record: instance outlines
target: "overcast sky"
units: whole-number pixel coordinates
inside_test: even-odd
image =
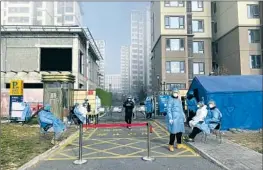
[[[105,40],[106,44],[106,74],[120,74],[120,45],[130,45],[130,16],[131,10],[138,9],[143,9],[150,3],[144,2],[82,2],[84,14],[83,20],[84,26],[88,26],[94,38],[94,39],[98,39]]]

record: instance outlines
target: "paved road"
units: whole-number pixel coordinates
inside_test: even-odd
[[[177,150],[174,152],[169,152],[167,149],[167,144],[169,135],[166,130],[153,121],[153,132],[151,135],[151,155],[157,159],[153,162],[146,162],[141,159],[142,157],[147,155],[147,138],[146,127],[135,127],[131,130],[124,128],[93,129],[89,129],[84,132],[83,145],[83,159],[87,159],[88,163],[81,165],[74,165],[72,162],[78,158],[78,136],[72,141],[64,146],[57,152],[49,156],[46,160],[42,160],[41,162],[31,169],[44,170],[44,169],[53,170],[53,169],[60,170],[80,169],[91,170],[138,170],[142,169],[145,170],[158,170],[162,169],[171,170],[179,169],[188,170],[192,169],[197,170],[211,170],[209,169],[219,170],[220,168],[196,154],[192,149],[188,148]],[[111,116],[103,118],[105,122],[113,119],[109,117]],[[115,120],[122,119],[120,116],[114,115]],[[139,116],[137,121],[143,121],[143,118]]]

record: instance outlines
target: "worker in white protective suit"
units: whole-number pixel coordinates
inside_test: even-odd
[[[199,102],[197,105],[198,109],[195,116],[192,118],[193,119],[189,121],[189,124],[192,129],[199,123],[203,122],[206,117],[208,112],[207,107],[204,103],[205,102]]]

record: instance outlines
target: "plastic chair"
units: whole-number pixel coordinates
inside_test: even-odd
[[[211,133],[216,135],[216,139],[220,139],[219,140],[220,145],[222,142],[222,137],[221,126],[221,122],[219,122],[215,129],[210,129]],[[203,131],[202,141],[205,143],[207,143],[207,138],[208,134],[204,132]],[[213,123],[218,123],[216,122],[210,122]]]

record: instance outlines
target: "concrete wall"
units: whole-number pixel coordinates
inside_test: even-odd
[[[238,1],[240,2],[235,2],[237,3],[238,13],[238,24],[244,26],[258,26],[260,23],[260,19],[258,18],[254,18],[252,19],[248,18],[248,14],[247,5],[250,4],[259,4],[259,2],[255,1]]]
[[[152,3],[151,8],[151,28],[152,36],[151,34],[152,39],[151,37],[152,42],[151,45],[153,49],[154,46],[157,42],[160,36],[161,32],[161,18],[160,14],[161,10],[161,2],[155,1],[154,2],[150,2]]]
[[[216,13],[213,13],[213,19],[214,23],[217,23],[217,33],[214,33],[213,31],[213,36],[214,40],[215,40],[226,34],[226,33],[235,28],[238,24],[239,19],[238,18],[238,11],[237,2],[234,1],[230,2],[222,2],[216,1]],[[244,12],[248,10],[243,11]]]

